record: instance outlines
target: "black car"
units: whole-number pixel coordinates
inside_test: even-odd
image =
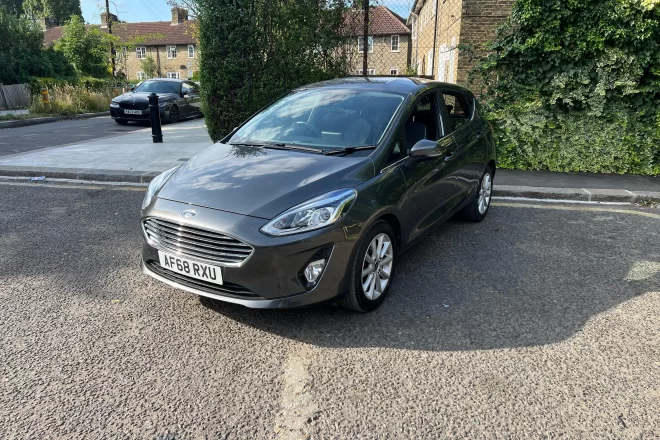
[[[145,242],[142,255],[142,270],[156,279],[201,296],[257,308],[283,308],[335,301],[355,311],[369,311],[381,304],[391,287],[399,254],[457,212],[471,221],[481,221],[488,213],[496,164],[491,125],[481,117],[479,104],[470,90],[449,84],[415,78],[351,78],[320,83],[298,88],[251,118],[219,142],[177,168],[165,172],[151,182],[143,203],[141,221]]]
[[[183,119],[201,116],[201,103],[198,84],[192,81],[172,79],[150,79],[141,83],[130,92],[121,95],[113,99],[110,105],[111,117],[119,124],[125,124],[129,121],[150,121],[150,114],[148,96],[152,93],[158,94],[161,121],[165,123],[173,123]]]

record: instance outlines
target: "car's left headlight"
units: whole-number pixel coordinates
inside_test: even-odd
[[[261,228],[262,232],[269,235],[280,236],[305,232],[325,227],[334,223],[344,214],[347,212],[358,193],[353,189],[339,189],[309,200],[286,211],[276,217],[267,224]]]
[[[166,101],[167,102],[159,102],[159,107],[164,107],[168,105],[170,103]]]
[[[113,99],[110,104],[110,107],[117,108],[119,107],[119,102]]]
[[[148,186],[146,194],[142,204],[142,209],[145,209],[151,202],[151,200],[155,194],[166,182],[169,178],[180,166],[177,166],[160,174],[153,179]]]

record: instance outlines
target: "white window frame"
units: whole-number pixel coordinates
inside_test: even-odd
[[[426,75],[432,75],[433,67],[433,49],[430,49],[427,54],[426,73]]]
[[[412,32],[411,36],[412,40],[416,40],[417,39],[418,29],[418,19],[416,15],[413,15],[412,18]]]
[[[167,59],[176,59],[178,54],[177,53],[177,47],[174,45],[167,45],[166,48]]]
[[[374,45],[374,41],[373,36],[368,36],[368,53],[373,53]],[[364,43],[363,36],[358,36],[357,41],[358,39],[358,53],[363,53],[363,49]]]
[[[195,58],[195,46],[193,45],[188,45],[188,58]]]
[[[390,68],[389,74],[392,76],[395,76],[399,74],[399,70],[400,69],[392,67],[394,68]]]
[[[180,72],[167,72],[167,78],[170,79],[180,79]]]
[[[145,72],[139,71],[140,72],[136,72],[136,76],[137,80],[141,81],[146,79],[146,75]]]
[[[147,55],[146,46],[140,46],[136,47],[136,58],[139,59],[146,59],[147,57]]]
[[[368,68],[367,71],[367,75],[371,75],[374,76],[375,74],[375,69],[373,68]],[[358,75],[362,76],[363,74],[363,69],[356,69],[356,75]]]
[[[391,52],[399,52],[400,50],[400,36],[398,35],[391,35],[391,39],[390,46]],[[395,47],[395,36],[396,38],[396,50]]]

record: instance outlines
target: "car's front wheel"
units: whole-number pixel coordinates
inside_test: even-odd
[[[470,221],[479,222],[485,218],[488,212],[490,206],[494,173],[490,165],[485,171],[481,179],[476,193],[471,201],[462,211],[463,217]]]
[[[360,312],[367,312],[375,309],[383,302],[391,287],[396,265],[396,244],[394,231],[386,221],[379,221],[367,232],[360,244],[357,252],[349,270],[350,282],[347,295],[340,301],[340,305],[348,309]]]
[[[178,106],[174,105],[170,108],[168,122],[171,123],[175,123],[179,121],[179,116],[180,118]]]

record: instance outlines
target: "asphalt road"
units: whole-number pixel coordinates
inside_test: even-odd
[[[143,124],[132,123],[122,126],[115,123],[109,116],[78,120],[70,120],[24,127],[5,129],[0,130],[0,156],[26,152],[49,147],[66,145],[119,134],[146,128]]]
[[[195,296],[169,287],[142,275],[138,268],[141,239],[137,220],[142,191],[2,185],[0,191],[0,438],[224,438],[278,439],[283,438],[614,438],[647,439],[660,437],[660,209],[510,203],[494,207],[483,224],[448,222],[401,258],[390,297],[379,310],[363,316],[332,307],[283,311],[257,311],[226,304],[205,308]]]

